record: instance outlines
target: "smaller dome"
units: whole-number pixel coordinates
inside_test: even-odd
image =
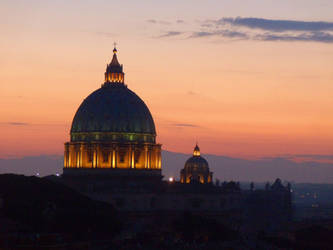
[[[200,156],[200,149],[197,143],[196,145],[193,152],[193,156],[187,160],[185,164],[185,168],[189,168],[194,167],[201,170],[208,170],[209,172],[208,166],[208,162],[204,158]]]
[[[209,166],[207,160],[204,158],[200,156],[193,156],[187,160],[185,164],[185,168],[196,168],[202,170],[208,170]]]
[[[205,183],[211,183],[212,179],[212,172],[209,171],[209,167],[208,163],[206,159],[200,156],[200,150],[198,146],[199,145],[196,145],[193,152],[193,156],[188,159],[185,164],[184,169],[181,170],[181,182],[184,183],[190,183],[194,182]]]

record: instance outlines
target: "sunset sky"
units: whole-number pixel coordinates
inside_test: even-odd
[[[320,155],[329,157],[333,152],[333,0],[272,0],[158,1],[57,1],[53,0],[27,1],[5,1],[0,2],[0,158],[47,154],[63,154],[64,142],[69,141],[69,131],[74,114],[85,97],[102,85],[106,66],[112,58],[113,42],[117,41],[118,59],[124,66],[126,84],[144,100],[153,115],[158,135],[157,140],[164,150],[188,153],[192,151],[194,145],[197,140],[203,153],[242,157],[260,157],[290,155],[308,157]]]

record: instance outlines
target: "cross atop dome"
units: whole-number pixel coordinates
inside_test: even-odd
[[[118,51],[116,47],[116,43],[114,43],[113,56],[111,61],[109,65],[108,63],[107,66],[105,74],[105,84],[112,83],[124,83],[124,78],[123,65],[121,65],[118,61],[117,57],[117,53]]]

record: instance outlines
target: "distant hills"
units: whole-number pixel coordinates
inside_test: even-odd
[[[255,160],[251,160],[214,155],[203,155],[208,161],[210,168],[214,173],[214,179],[217,178],[222,181],[226,180],[262,182],[273,181],[277,178],[293,182],[316,183],[333,183],[333,164],[310,161],[296,162],[287,158],[280,157],[272,158],[264,158]],[[183,168],[185,161],[191,156],[185,154],[163,151],[162,155],[163,163],[163,174],[167,177],[172,176],[179,177],[179,169]]]
[[[221,180],[250,181],[259,182],[272,181],[278,178],[289,181],[315,183],[333,183],[333,164],[310,161],[304,162],[296,162],[287,158],[265,158],[254,160],[250,160],[213,155],[203,155],[208,161],[211,169],[214,173],[214,179],[217,178]],[[35,175],[38,173],[42,176],[59,173],[62,174],[63,156],[59,155],[43,155],[39,156],[33,156],[11,159],[0,159],[0,173],[15,173],[27,175]],[[184,167],[185,161],[191,156],[188,154],[177,153],[168,151],[162,151],[162,162],[163,174],[166,178],[171,177],[179,178],[180,169]]]

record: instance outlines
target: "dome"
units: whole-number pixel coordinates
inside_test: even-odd
[[[73,120],[71,130],[71,135],[72,141],[81,141],[89,138],[89,134],[93,133],[95,137],[94,140],[105,139],[111,139],[101,136],[104,134],[113,135],[125,134],[129,136],[134,140],[133,137],[138,136],[147,139],[144,141],[155,140],[156,132],[154,122],[151,113],[146,105],[133,91],[129,90],[125,84],[119,83],[114,83],[112,84],[105,84],[99,89],[90,94],[82,103],[78,109]]]
[[[118,62],[117,55],[117,49],[114,47],[112,61],[106,66],[106,70],[104,74],[105,80],[101,87],[85,98],[79,107],[73,119],[70,134],[70,141],[65,143],[64,166],[64,175],[95,175],[101,176],[105,175],[124,178],[138,176],[144,176],[143,180],[150,178],[160,181],[161,177],[161,144],[156,144],[156,134],[155,125],[151,114],[145,103],[132,91],[125,84],[125,74],[123,71],[123,65]],[[97,171],[90,169],[100,169]]]
[[[193,151],[193,156],[186,161],[185,165],[185,169],[188,168],[193,168],[193,167],[197,169],[198,170],[208,170],[208,162],[204,158],[200,156],[200,149],[197,143]]]
[[[209,167],[208,162],[204,158],[200,156],[200,149],[197,144],[196,145],[193,152],[193,156],[189,158],[186,162],[184,167],[181,171],[181,183],[211,183],[212,181],[213,173],[209,171]]]
[[[208,170],[208,162],[203,157],[199,156],[193,156],[187,160],[185,164],[185,168],[192,168],[194,167],[198,169],[199,170]]]

